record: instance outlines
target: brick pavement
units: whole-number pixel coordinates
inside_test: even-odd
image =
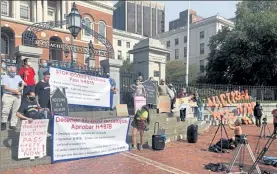
[[[134,173],[139,174],[146,174],[150,173],[152,174],[181,173],[200,174],[213,173],[204,169],[204,165],[211,162],[214,163],[220,162],[229,163],[233,156],[234,151],[230,151],[230,153],[224,154],[220,154],[209,152],[208,153],[207,148],[215,132],[216,128],[215,126],[199,136],[199,141],[195,144],[189,144],[185,141],[173,142],[167,145],[166,149],[162,151],[157,151],[155,152],[151,150],[135,151],[118,154],[110,156],[88,159],[67,162],[63,162],[55,164],[43,165],[40,166],[13,170],[2,172],[2,174],[33,174],[31,173],[38,174],[42,173],[45,174],[73,174],[80,173],[84,174],[88,173],[99,174],[105,173],[114,174],[130,174]],[[253,125],[243,126],[244,133],[248,134],[248,140],[254,154],[257,138],[260,130]],[[273,156],[277,156],[276,146],[277,148],[277,143],[276,139],[271,146],[267,155]],[[260,167],[277,173],[277,168],[260,164]],[[245,158],[245,165],[249,167],[252,163],[247,152]],[[261,140],[260,150],[267,140]],[[233,133],[226,127],[229,137]],[[214,143],[215,143],[219,140],[220,134],[219,132]],[[270,125],[271,129],[272,125]]]

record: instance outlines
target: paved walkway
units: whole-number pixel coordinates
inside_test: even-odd
[[[167,145],[166,149],[162,151],[155,151],[149,150],[126,152],[110,156],[88,159],[67,162],[63,162],[55,164],[43,165],[35,167],[18,169],[2,172],[2,174],[41,174],[39,173],[48,174],[100,174],[133,174],[131,173],[140,174],[183,174],[187,173],[194,174],[203,174],[214,173],[204,169],[204,166],[209,163],[215,163],[220,162],[229,163],[233,157],[234,151],[230,151],[230,153],[222,154],[213,153],[206,150],[215,132],[216,128],[215,126],[199,136],[199,141],[195,144],[190,144],[185,141],[173,142]],[[259,128],[252,125],[243,126],[244,133],[248,134],[248,140],[253,152],[254,153],[258,138]],[[267,155],[273,156],[277,156],[277,140],[275,140],[271,146]],[[260,168],[266,169],[277,174],[277,168],[260,164]],[[246,168],[253,165],[247,152],[245,158],[245,164]],[[267,139],[265,140],[261,140],[260,151],[267,140]],[[214,143],[219,140],[220,133],[219,131]],[[226,127],[229,137],[233,133]],[[271,124],[269,128],[273,128]]]

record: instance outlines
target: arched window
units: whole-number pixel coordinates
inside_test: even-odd
[[[9,38],[6,34],[2,33],[1,34],[1,54],[9,54]]]
[[[86,17],[84,20],[85,24],[89,29],[93,29],[93,23],[90,19]],[[91,37],[91,33],[86,31],[85,29],[84,32],[84,36],[89,37]]]
[[[100,35],[104,36],[105,38],[106,36],[106,25],[104,21],[100,21],[99,24],[99,30],[98,30]]]

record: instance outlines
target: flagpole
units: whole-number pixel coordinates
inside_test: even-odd
[[[188,83],[189,67],[189,57],[190,53],[189,52],[189,48],[190,44],[189,43],[190,37],[189,32],[190,34],[190,11],[189,13],[190,9],[190,1],[188,1],[188,8],[187,23],[187,49],[186,64],[186,77],[185,75],[186,79],[186,87],[188,87]]]

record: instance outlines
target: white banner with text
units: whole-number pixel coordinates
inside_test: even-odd
[[[46,155],[46,150],[47,132],[49,120],[47,119],[42,119],[40,120],[33,120],[32,122],[26,121],[28,120],[23,120],[21,125],[19,141],[18,152],[18,159],[27,158],[42,157]]]
[[[69,160],[73,160],[82,158],[93,157],[116,153],[129,150],[129,146],[126,142],[130,118],[120,117],[109,119],[97,120],[72,117],[54,116],[53,150],[52,163],[60,161]]]
[[[66,96],[68,100],[68,104],[81,105],[91,106],[104,107],[110,107],[110,91],[111,87],[110,82],[108,78],[104,78],[78,73],[50,67],[50,86],[52,93],[58,86],[60,89],[65,88]]]

